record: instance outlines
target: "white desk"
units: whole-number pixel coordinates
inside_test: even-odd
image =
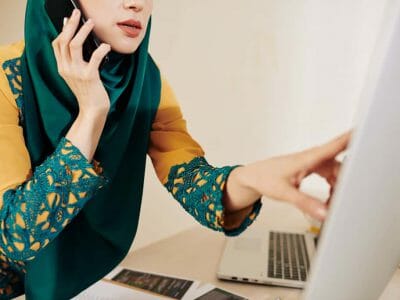
[[[245,296],[252,300],[274,300],[278,295],[283,300],[296,300],[300,298],[300,290],[294,289],[225,281],[217,279],[215,274],[225,241],[224,235],[201,226],[196,227],[138,250],[128,255],[120,265],[130,267],[128,268],[145,270],[149,272],[156,272],[194,279],[211,283],[219,287],[236,292]],[[264,201],[264,205],[261,217],[254,226],[266,225],[286,230],[304,228],[308,228],[308,224],[301,213],[285,204],[269,201]],[[391,300],[400,299],[400,269],[398,269],[382,296],[379,300]]]
[[[300,296],[300,290],[243,283],[218,280],[215,275],[226,237],[221,233],[215,232],[199,225],[191,229],[145,247],[131,253],[122,261],[121,265],[129,268],[167,274],[208,282],[222,288],[236,292],[253,300],[274,300],[278,296],[283,300],[297,300]],[[284,230],[299,230],[308,228],[308,224],[301,213],[288,205],[279,203],[275,201],[264,200],[263,209],[254,226],[267,226]],[[398,269],[379,300],[391,300],[400,299],[400,269]],[[17,299],[25,299],[23,296]]]

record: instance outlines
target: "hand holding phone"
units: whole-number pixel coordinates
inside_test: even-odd
[[[63,28],[64,18],[69,17],[72,13],[74,9],[81,10],[78,0],[46,0],[45,6],[47,13],[53,24],[59,33],[61,33]],[[99,47],[101,43],[100,41],[93,32],[90,32],[87,37],[83,44],[82,51],[83,55],[83,59],[87,62],[89,62],[92,55],[95,50]],[[86,17],[81,13],[78,27],[78,31],[87,21]],[[101,69],[103,65],[109,61],[109,57],[106,55],[98,68]]]
[[[89,62],[84,61],[82,51],[83,44],[94,27],[93,21],[89,20],[78,30],[81,14],[79,10],[74,10],[74,12],[68,20],[59,35],[52,43],[57,63],[58,71],[60,75],[66,82],[76,97],[79,105],[80,111],[86,112],[90,114],[94,112],[108,112],[110,105],[109,97],[100,78],[99,67],[102,60],[111,49],[110,45],[102,43],[93,53]]]

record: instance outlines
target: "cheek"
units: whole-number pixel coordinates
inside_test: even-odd
[[[112,26],[110,25],[108,26],[103,23],[105,22],[101,22],[101,26],[97,25],[95,27],[93,31],[98,38],[102,41],[104,42],[108,41],[113,34],[111,32]],[[99,24],[99,22],[97,23],[94,24]]]
[[[145,16],[146,20],[148,20],[153,11],[153,1],[151,0],[147,1],[146,0],[146,4],[143,11],[143,15]]]
[[[152,0],[150,5],[149,3],[148,9],[149,10],[147,10],[149,15],[152,13],[153,9],[153,5]]]

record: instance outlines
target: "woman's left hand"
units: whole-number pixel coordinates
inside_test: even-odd
[[[348,132],[321,146],[311,148],[297,153],[276,157],[261,161],[258,161],[245,166],[234,169],[231,174],[233,180],[228,180],[227,186],[228,196],[225,203],[227,211],[238,211],[253,204],[257,196],[261,195],[290,203],[298,208],[305,213],[318,220],[323,221],[327,214],[328,203],[324,203],[320,200],[306,194],[299,190],[300,185],[303,179],[312,173],[316,173],[325,178],[331,187],[332,194],[341,165],[340,162],[336,160],[336,156],[347,148],[349,142],[351,137],[351,132]],[[241,188],[235,183],[242,182],[241,186],[246,188]]]

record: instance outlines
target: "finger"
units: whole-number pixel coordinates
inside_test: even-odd
[[[287,190],[286,199],[287,201],[293,204],[303,212],[320,221],[324,221],[327,215],[327,210],[326,205],[319,200],[315,198],[289,186]]]
[[[337,155],[346,149],[351,139],[351,133],[353,132],[349,131],[339,136],[327,143],[318,147],[313,148],[304,152],[304,155],[307,155],[307,160],[309,164],[308,168],[313,169],[325,161],[335,158]]]
[[[330,189],[329,193],[329,197],[326,202],[326,205],[329,207],[332,197],[335,191],[335,190],[334,186],[331,186]]]
[[[58,69],[60,69],[59,66],[60,68],[59,62],[60,52],[59,45],[57,39],[56,39],[52,41],[52,45],[54,54],[57,64]]]
[[[314,172],[327,180],[327,182],[331,185],[335,183],[341,168],[342,163],[336,160],[337,159],[333,159],[323,163],[321,166],[317,166],[314,170],[310,170],[310,173]]]
[[[60,37],[58,37],[54,39],[51,44],[53,44],[52,45],[58,68],[59,70],[60,55],[59,38]],[[63,20],[63,27],[65,26],[68,20],[68,19],[66,16]]]
[[[83,44],[92,30],[94,26],[93,20],[89,19],[88,19],[75,36],[71,41],[70,44],[70,49],[71,59],[77,61],[83,61],[83,57],[82,50]]]
[[[101,62],[107,53],[111,50],[111,46],[109,44],[103,43],[93,52],[89,64],[89,69],[90,67],[91,71],[98,70]]]
[[[334,163],[331,176],[328,178],[327,179],[328,183],[333,187],[336,185],[337,179],[339,175],[342,165],[342,163],[336,160],[335,159]]]
[[[58,38],[57,38],[52,41],[52,45],[54,54],[56,61],[58,73],[62,76],[64,73],[64,63],[62,57],[61,59],[61,54],[59,42]]]
[[[63,71],[63,62],[61,58],[61,53],[59,39],[59,35],[57,38],[52,41],[52,45],[57,65],[57,69],[59,74],[62,75]],[[68,22],[68,18],[66,16],[63,20],[63,26],[64,28],[67,22]]]
[[[63,28],[63,29],[58,38],[59,38],[59,44],[60,48],[61,58],[67,62],[71,60],[69,45],[70,42],[73,37],[74,36],[78,26],[80,18],[80,11],[76,9],[75,9],[72,14],[70,18],[66,21],[66,23]]]

